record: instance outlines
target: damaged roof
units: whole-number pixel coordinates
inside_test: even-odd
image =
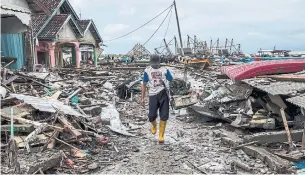
[[[80,27],[80,28],[82,31],[83,32],[87,29],[89,24],[90,24],[91,20],[78,20],[77,22]]]
[[[60,5],[62,1],[65,1],[63,0],[36,0],[44,6],[51,12],[52,12]]]
[[[31,16],[32,24],[33,34],[35,37],[37,33],[38,34],[39,31],[42,27],[48,18],[49,17],[45,14],[36,14]]]
[[[68,14],[58,14],[60,15],[55,15],[43,30],[39,35],[39,38],[55,38],[60,29],[62,28],[64,24],[66,24],[69,19],[70,19],[70,15]]]
[[[25,103],[30,105],[36,109],[41,111],[53,113],[57,112],[57,110],[63,112],[64,114],[76,116],[84,116],[78,112],[70,107],[71,106],[64,105],[64,103],[57,100],[51,99],[45,99],[37,97],[24,95],[22,94],[9,94],[13,97],[23,101]]]
[[[99,43],[103,41],[93,21],[94,20],[78,20],[77,22],[80,27],[80,28],[85,35],[85,33],[88,29],[89,30],[93,36],[96,42]]]
[[[291,103],[300,107],[305,108],[305,93],[302,94],[291,98],[286,99],[286,101],[290,102]]]
[[[91,20],[79,20],[78,16],[71,5],[68,0],[32,0],[37,4],[44,9],[48,9],[48,13],[44,14],[37,14],[32,16],[32,21],[33,33],[35,37],[38,35],[38,38],[46,39],[50,39],[55,38],[58,32],[68,19],[68,21],[71,27],[75,33],[78,37],[83,37],[83,33],[87,30],[90,30],[96,42],[99,43],[103,41],[93,21]],[[60,12],[60,14],[56,14],[56,12]]]
[[[97,42],[98,43],[103,42],[103,41],[95,25],[93,21],[91,21],[91,24],[89,29],[92,34],[94,38]]]
[[[295,94],[299,92],[301,92],[305,90],[305,82],[301,82],[285,81],[278,81],[268,78],[251,78],[253,79],[249,79],[243,80],[243,82],[250,85],[251,86],[256,88],[273,95],[290,95]]]

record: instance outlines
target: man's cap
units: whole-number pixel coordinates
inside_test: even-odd
[[[153,55],[151,55],[150,60],[150,64],[155,65],[159,65],[160,63],[160,56],[155,54]]]

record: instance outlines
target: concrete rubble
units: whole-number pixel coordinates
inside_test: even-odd
[[[28,72],[12,71],[8,69],[1,71],[2,82],[1,91],[1,148],[2,166],[1,173],[8,174],[13,174],[17,172],[34,174],[49,173],[109,173],[113,174],[124,173],[200,173],[204,174],[217,173],[233,174],[252,173],[272,174],[277,173],[295,173],[305,157],[303,149],[305,145],[304,134],[304,95],[305,79],[294,81],[293,79],[283,80],[277,75],[234,81],[219,73],[220,63],[215,62],[207,68],[201,69],[194,67],[187,67],[187,82],[184,81],[184,65],[176,63],[169,66],[176,79],[167,85],[170,91],[171,96],[176,103],[172,104],[171,113],[166,134],[166,144],[158,145],[155,138],[149,133],[150,124],[147,119],[147,109],[139,104],[143,67],[130,63],[103,63],[100,68],[86,67],[80,69],[64,68],[51,69],[47,72]],[[12,159],[12,154],[16,163],[5,161],[7,157]]]

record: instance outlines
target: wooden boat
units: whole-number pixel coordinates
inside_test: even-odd
[[[211,65],[211,62],[210,58],[207,57],[203,59],[185,59],[182,61],[190,66],[190,67],[201,68],[205,69]]]
[[[299,72],[305,70],[305,59],[297,59],[295,60],[282,60],[262,61],[258,61],[240,65],[227,66],[221,67],[220,71],[224,74],[226,74],[230,79],[235,80],[240,80],[252,78],[261,75],[279,74],[286,73],[290,73]]]

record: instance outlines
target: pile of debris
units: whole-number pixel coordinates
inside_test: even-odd
[[[108,147],[112,144],[109,139],[109,131],[129,136],[133,136],[123,124],[120,119],[120,115],[115,106],[118,100],[114,88],[119,82],[131,77],[131,73],[117,71],[115,77],[112,72],[106,71],[83,69],[63,69],[54,70],[51,72],[35,72],[27,73],[3,69],[1,73],[2,80],[1,93],[1,133],[2,137],[1,144],[2,150],[8,153],[12,150],[10,154],[1,154],[1,156],[5,156],[9,155],[13,161],[9,161],[7,165],[3,166],[2,173],[38,173],[44,172],[51,173],[56,171],[59,167],[64,172],[79,173],[83,170],[78,166],[86,166],[90,170],[96,169],[85,163],[85,157],[99,153],[101,148]],[[35,153],[26,158],[21,156],[31,152]],[[12,156],[18,154],[18,160]],[[79,163],[80,159],[84,159],[83,163]],[[25,154],[19,154],[21,150]],[[31,161],[25,161],[31,159]]]
[[[224,68],[223,69],[228,76],[222,75],[213,76],[213,72],[205,72],[197,75],[203,82],[210,85],[200,99],[199,103],[192,106],[187,109],[194,114],[205,118],[209,121],[217,119],[227,123],[236,130],[243,131],[242,134],[236,137],[226,136],[223,139],[224,143],[235,146],[241,145],[244,152],[251,156],[261,158],[272,166],[276,166],[277,172],[288,173],[283,170],[291,167],[292,163],[297,167],[303,168],[304,163],[301,162],[305,157],[303,149],[305,149],[304,131],[305,111],[305,71],[292,73],[280,74],[276,72],[265,74],[261,72],[251,72],[252,78],[247,72],[249,68],[245,69],[241,67],[251,67],[246,65],[242,65]],[[245,75],[248,79],[237,80],[234,73],[241,75]],[[212,77],[220,86],[213,85],[207,77]],[[237,67],[241,68],[241,70],[233,70]],[[251,146],[256,144],[260,145],[259,147]],[[262,70],[255,67],[256,71]],[[262,65],[269,65],[268,62]],[[213,91],[208,90],[212,87]]]

